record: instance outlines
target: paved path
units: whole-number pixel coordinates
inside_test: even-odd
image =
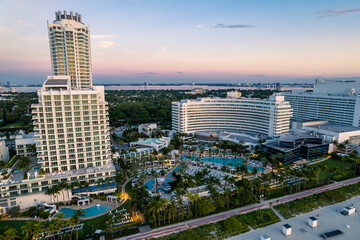
[[[208,216],[171,225],[159,228],[154,229],[146,233],[140,233],[121,238],[118,240],[142,240],[150,238],[154,238],[174,233],[205,224],[207,224],[225,219],[235,215],[242,214],[253,211],[257,209],[265,208],[269,208],[269,204],[271,201],[274,205],[291,201],[296,199],[301,198],[315,194],[325,191],[360,182],[360,177],[356,178],[334,183],[313,189],[282,197],[275,199],[267,200],[260,203],[254,204],[239,208],[216,214]]]

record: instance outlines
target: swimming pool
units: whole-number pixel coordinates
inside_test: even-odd
[[[166,176],[173,177],[173,174],[171,173],[176,172],[181,168],[183,167],[179,166],[177,167],[173,170],[174,171],[170,173]]]
[[[153,190],[155,182],[155,179],[152,179],[148,181],[144,184],[148,191],[149,189],[149,191]],[[165,181],[166,183],[173,182],[173,180],[165,178]],[[162,186],[160,185],[162,184],[158,182],[158,187]]]
[[[195,158],[190,159],[194,161],[198,159],[201,161],[203,161],[213,163],[213,162],[218,164],[227,165],[237,166],[241,166],[244,160],[245,159],[239,158],[217,158],[215,157],[214,159],[210,157],[204,157],[200,159],[198,158],[200,157],[193,157]],[[259,173],[260,172],[266,170],[265,168],[260,167],[256,167]],[[251,173],[255,167],[249,166],[247,166],[248,169]],[[183,154],[182,159],[188,159],[188,156]]]
[[[82,209],[84,212],[85,217],[90,217],[99,214],[108,210],[112,208],[112,206],[105,205],[101,205],[98,207],[95,205],[92,206],[88,208]],[[68,208],[61,208],[59,212],[63,213],[65,218],[68,218],[74,215],[75,211],[74,209]]]

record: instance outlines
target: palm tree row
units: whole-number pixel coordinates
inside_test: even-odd
[[[79,228],[78,226],[81,222],[80,218],[85,216],[83,210],[76,210],[73,216],[68,219],[67,221],[63,220],[64,214],[59,212],[56,219],[50,222],[42,222],[38,220],[32,221],[27,221],[25,225],[21,227],[22,231],[23,239],[33,240],[38,239],[49,239],[54,240],[73,239],[73,233],[75,230],[75,239],[78,240],[79,238]],[[8,228],[0,237],[1,240],[15,240],[20,238],[18,231],[12,228]],[[63,230],[66,226],[68,230]]]

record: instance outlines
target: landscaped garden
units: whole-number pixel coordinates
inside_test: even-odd
[[[272,209],[261,209],[263,210],[258,209],[258,210],[250,212],[246,214],[238,215],[236,217],[239,221],[255,229],[267,226],[275,223],[281,221],[280,219],[275,213]]]
[[[360,183],[350,185],[346,186],[336,189],[326,191],[321,193],[298,199],[285,203],[274,206],[275,210],[276,208],[282,216],[287,219],[295,216],[299,214],[306,213],[315,210],[316,208],[334,204],[340,202],[344,201],[352,197],[360,194]]]
[[[186,240],[217,239],[224,239],[247,232],[250,230],[249,226],[255,229],[258,228],[267,226],[280,221],[279,217],[275,213],[272,209],[260,209],[249,213],[233,216],[227,219],[218,222],[200,226],[192,229],[187,230],[159,238],[159,239],[164,240],[177,240],[181,239]]]

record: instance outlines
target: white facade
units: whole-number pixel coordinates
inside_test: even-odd
[[[231,91],[227,92],[227,97],[230,98],[240,98],[241,96],[241,92],[237,91]]]
[[[313,92],[316,93],[324,93],[334,95],[349,95],[360,94],[360,81],[352,80],[331,80],[319,79],[315,81]]]
[[[9,150],[7,146],[5,145],[5,141],[0,141],[0,159],[1,161],[5,161],[5,162],[9,161],[10,157],[9,154]]]
[[[52,58],[52,68],[54,76],[49,76],[38,93],[38,103],[32,105],[33,122],[35,132],[36,150],[38,161],[36,166],[25,174],[12,172],[10,178],[0,180],[0,209],[6,210],[13,206],[19,205],[22,209],[33,206],[40,202],[49,202],[51,197],[44,194],[49,188],[57,186],[61,181],[71,184],[77,182],[83,186],[89,184],[89,187],[75,187],[69,195],[73,194],[86,195],[103,193],[104,194],[116,192],[116,184],[113,180],[116,174],[116,170],[111,159],[108,109],[103,86],[92,87],[89,29],[81,23],[81,15],[65,14],[57,13],[57,19],[53,24],[49,24],[49,36]],[[59,195],[51,201],[64,201]]]
[[[157,124],[155,123],[150,123],[148,124],[142,124],[138,126],[138,131],[139,133],[143,133],[149,136],[151,136],[152,131],[156,129],[157,129]]]
[[[71,11],[68,15],[65,10],[63,14],[59,10],[56,14],[56,19],[51,23],[48,22],[48,29],[52,69],[52,75],[67,75],[71,76],[71,86],[78,89],[85,88],[92,88],[92,74],[91,57],[90,34],[89,26],[85,26],[82,22],[81,17],[78,13],[74,15]]]
[[[360,126],[360,97],[355,95],[347,96],[333,95],[321,93],[303,92],[295,92],[290,93],[283,93],[285,100],[289,102],[293,110],[292,120],[297,121],[301,121],[322,120],[329,121],[329,123],[347,125],[358,127]]]
[[[111,164],[110,140],[108,121],[108,108],[105,99],[103,86],[97,86],[92,89],[73,89],[69,87],[69,78],[58,76],[55,78],[50,76],[44,84],[42,89],[38,91],[39,103],[33,105],[34,122],[37,140],[37,150],[39,162],[43,164],[43,169],[48,173],[55,173],[61,171],[75,170],[83,168],[105,166]]]
[[[343,143],[344,141],[348,141],[355,144],[360,144],[360,128],[351,126],[336,124],[330,124],[326,121],[311,121],[307,122],[293,122],[293,130],[299,130],[311,132],[315,132],[320,135],[324,136],[324,141],[331,142],[335,141],[339,143]]]
[[[168,147],[170,143],[170,138],[168,137],[164,137],[160,138],[153,138],[139,139],[138,141],[130,143],[130,147],[134,147],[141,146],[150,147],[158,151],[162,149],[163,148]]]
[[[172,103],[172,130],[187,133],[193,133],[199,131],[211,131],[215,130],[226,131],[245,132],[255,134],[260,134],[275,137],[288,132],[289,128],[290,119],[292,112],[291,106],[288,102],[284,101],[284,97],[279,95],[274,95],[266,99],[238,98],[201,98],[194,100],[184,100]]]
[[[34,156],[35,152],[34,150],[36,142],[34,133],[31,133],[27,135],[24,134],[18,135],[15,137],[15,144],[16,154],[20,156],[27,156],[31,157]]]

